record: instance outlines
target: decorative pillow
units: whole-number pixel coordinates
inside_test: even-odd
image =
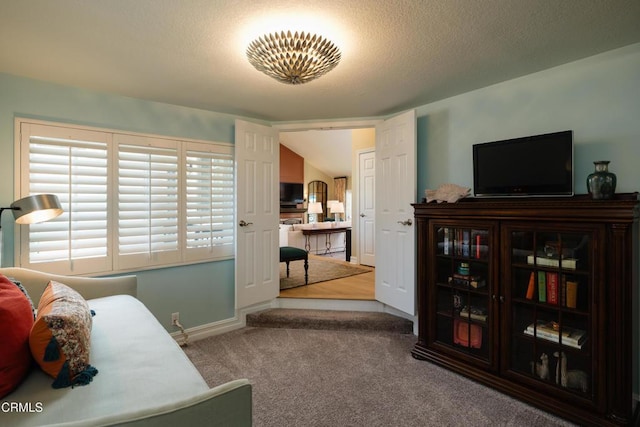
[[[9,280],[17,286],[26,297],[31,307],[32,314],[34,321],[36,317],[36,308],[34,305],[32,300],[27,291],[23,286],[20,281],[17,280],[12,277],[8,277]]]
[[[92,323],[92,312],[83,298],[76,291],[65,285],[54,281],[50,281],[40,299],[37,316],[29,338],[29,343],[33,357],[43,370],[55,379],[52,385],[53,389],[90,383],[98,371],[89,364],[90,354],[90,339]]]
[[[8,394],[20,384],[29,371],[32,364],[32,358],[29,349],[29,333],[34,322],[31,304],[26,294],[5,276],[0,274],[0,398]]]

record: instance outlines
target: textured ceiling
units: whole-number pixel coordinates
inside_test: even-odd
[[[23,76],[127,96],[279,122],[383,116],[640,41],[640,0],[402,0],[390,1],[364,0],[107,0],[0,0],[0,72]],[[342,49],[342,61],[333,71],[318,80],[299,86],[284,85],[256,71],[245,58],[247,42],[267,31],[282,29],[318,31]]]
[[[640,0],[309,0],[0,0],[0,72],[132,97],[283,123],[352,118],[377,118],[640,41]],[[314,31],[332,40],[342,51],[342,61],[332,72],[308,84],[293,86],[282,84],[256,71],[245,58],[247,43],[265,33],[284,29]],[[328,143],[344,139],[345,133],[295,133],[298,149],[311,164],[333,176],[350,175],[350,147],[336,143],[331,158],[323,164]]]

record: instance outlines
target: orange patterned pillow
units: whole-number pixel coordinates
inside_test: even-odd
[[[33,357],[43,370],[55,379],[52,386],[56,388],[88,384],[98,372],[96,368],[92,367],[89,363],[90,353],[90,339],[92,323],[92,313],[84,299],[76,291],[65,285],[54,281],[50,281],[41,297],[36,320],[31,331],[29,342]]]

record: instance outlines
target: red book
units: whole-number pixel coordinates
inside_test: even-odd
[[[558,274],[556,273],[548,272],[546,277],[547,289],[547,303],[555,305],[559,304],[558,303]]]

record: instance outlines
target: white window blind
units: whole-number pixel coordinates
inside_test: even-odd
[[[19,120],[20,138],[19,197],[43,192],[58,195],[65,213],[49,222],[18,227],[17,257],[20,266],[39,269],[61,274],[85,274],[127,271],[188,263],[231,258],[234,251],[234,170],[233,147],[228,144],[183,141],[160,137],[98,130],[24,119]]]
[[[117,145],[118,164],[117,168],[118,194],[117,201],[118,267],[128,269],[143,266],[171,264],[180,262],[179,241],[179,183],[177,142],[168,140],[155,140],[152,147],[147,138],[122,135],[117,135],[113,138]]]
[[[79,274],[89,271],[104,271],[109,269],[110,259],[108,252],[107,186],[108,178],[108,136],[99,133],[84,131],[71,131],[55,127],[31,126],[27,135],[28,179],[26,185],[27,194],[40,194],[49,193],[58,195],[65,213],[52,221],[29,225],[23,244],[28,250],[21,252],[21,265],[36,265],[48,271],[68,271]]]
[[[196,144],[188,144],[186,154],[186,255],[188,260],[195,260],[215,256],[229,256],[233,255],[234,231],[234,162],[232,150],[227,146]]]

